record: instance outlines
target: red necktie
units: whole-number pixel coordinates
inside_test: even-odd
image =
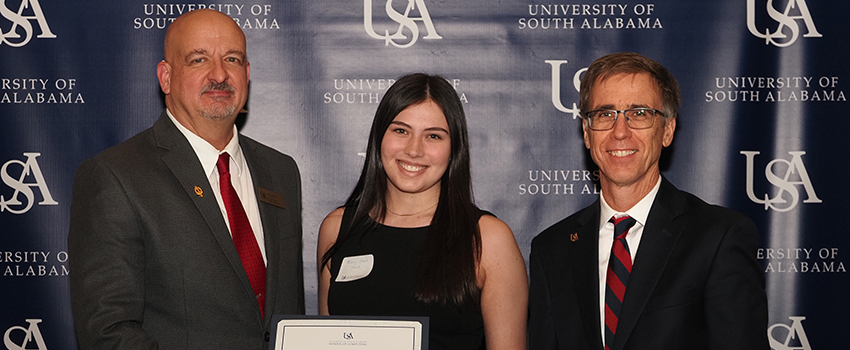
[[[264,317],[264,307],[266,283],[266,268],[256,239],[245,211],[236,191],[232,186],[229,170],[229,153],[221,153],[216,166],[220,175],[219,182],[221,194],[227,212],[230,228],[234,243],[259,305],[260,311]]]
[[[627,215],[619,218],[613,217],[608,221],[615,224],[614,233],[614,240],[610,257],[606,280],[605,301],[605,349],[609,350],[613,345],[623,299],[632,267],[632,262],[628,245],[626,241],[626,236],[630,228],[635,224],[636,220]]]

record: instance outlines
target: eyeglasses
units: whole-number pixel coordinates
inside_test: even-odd
[[[650,108],[632,108],[624,110],[613,110],[605,109],[590,111],[583,114],[584,119],[586,120],[590,129],[596,131],[612,130],[620,112],[625,116],[627,124],[631,129],[644,129],[652,127],[655,119],[655,115],[664,116],[663,112]]]

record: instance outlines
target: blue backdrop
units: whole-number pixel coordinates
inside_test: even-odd
[[[471,132],[474,184],[477,203],[509,223],[526,258],[531,240],[540,231],[596,199],[595,170],[583,146],[577,113],[579,76],[594,58],[616,51],[636,51],[659,61],[678,77],[684,99],[674,143],[663,156],[662,173],[676,185],[709,201],[742,211],[755,220],[762,236],[757,257],[765,269],[770,310],[769,336],[773,349],[840,349],[850,342],[846,318],[848,285],[846,266],[850,235],[842,221],[850,191],[845,184],[848,166],[843,155],[849,72],[847,39],[850,4],[825,0],[618,1],[611,3],[522,0],[412,0],[192,2],[9,0],[0,2],[0,281],[0,332],[6,349],[76,349],[68,293],[67,234],[72,179],[78,163],[152,125],[164,106],[155,74],[166,26],[183,12],[210,6],[230,15],[246,32],[252,71],[247,115],[240,123],[241,132],[294,157],[302,170],[304,197],[304,245],[307,311],[316,314],[315,243],[320,220],[345,199],[360,174],[370,121],[382,95],[396,77],[418,70],[443,75],[454,85],[464,103]]]

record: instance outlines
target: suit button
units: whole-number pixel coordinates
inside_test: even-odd
[[[264,340],[265,342],[269,342],[270,340],[270,334],[269,332],[265,332],[264,335]]]

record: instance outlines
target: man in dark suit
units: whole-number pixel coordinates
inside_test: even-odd
[[[672,143],[681,98],[675,78],[657,62],[634,53],[615,53],[598,59],[590,65],[581,82],[580,97],[585,145],[599,168],[601,195],[595,203],[548,228],[533,240],[530,258],[529,332],[531,349],[607,350],[712,349],[767,350],[767,308],[763,273],[756,259],[758,236],[752,220],[731,210],[708,204],[692,195],[677,189],[661,176],[658,164],[662,149]]]
[[[156,67],[167,108],[151,128],[81,164],[75,176],[69,237],[72,308],[80,349],[268,349],[271,318],[275,314],[304,314],[300,175],[293,159],[237,133],[234,121],[246,102],[250,67],[247,60],[245,35],[230,17],[213,10],[195,10],[181,16],[170,25],[165,38],[165,59]]]

